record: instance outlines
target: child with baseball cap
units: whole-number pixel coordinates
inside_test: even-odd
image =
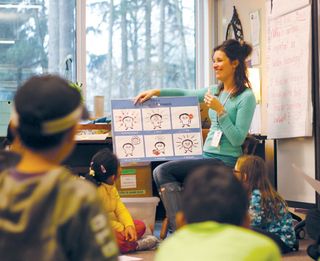
[[[59,164],[69,155],[75,144],[74,137],[78,122],[82,116],[84,109],[79,92],[69,86],[68,82],[58,76],[48,75],[46,76],[35,76],[26,81],[18,90],[15,96],[13,112],[11,122],[24,148],[21,160],[15,168],[4,171],[0,176],[0,260],[117,260],[118,251],[108,219],[99,200],[96,188],[87,182],[80,179],[75,179],[69,171]]]

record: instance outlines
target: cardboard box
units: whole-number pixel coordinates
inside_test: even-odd
[[[160,200],[158,197],[146,197],[142,198],[123,198],[122,200],[124,204],[125,204],[134,220],[139,220],[144,222],[146,226],[146,230],[145,234],[153,234],[154,230],[155,219],[156,213],[156,208]]]
[[[151,162],[140,162],[138,163],[130,163],[126,164],[122,163],[121,166],[121,171],[119,176],[116,182],[116,186],[121,197],[152,197],[153,194],[152,189],[152,183]]]

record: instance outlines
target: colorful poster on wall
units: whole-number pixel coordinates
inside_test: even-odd
[[[113,149],[121,162],[157,161],[161,161],[181,159],[193,159],[202,158],[202,139],[200,117],[198,99],[195,97],[160,97],[151,99],[142,104],[134,104],[132,99],[120,99],[111,101]]]

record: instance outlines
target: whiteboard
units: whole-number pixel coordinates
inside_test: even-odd
[[[293,163],[297,166],[312,178],[315,178],[315,157],[314,153],[315,149],[314,138],[299,138],[297,139],[285,139],[277,140],[277,190],[286,200],[306,203],[315,204],[315,191],[307,182],[297,175],[292,167]]]
[[[271,0],[267,1],[267,7],[268,13],[269,18],[274,18],[291,12],[306,6],[310,4],[310,0],[289,0],[291,1],[281,0],[276,1],[274,0],[272,2],[272,11],[271,8]]]
[[[301,9],[275,18],[267,17],[267,63],[268,101],[267,105],[268,125],[267,132],[268,138],[273,139],[312,136],[312,115],[311,92],[311,8],[310,5]]]

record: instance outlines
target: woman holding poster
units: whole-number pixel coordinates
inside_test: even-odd
[[[220,84],[201,89],[194,90],[174,89],[153,89],[140,93],[135,99],[135,103],[142,103],[154,96],[197,96],[200,102],[205,102],[209,110],[209,115],[211,122],[211,126],[203,148],[203,160],[189,160],[173,161],[162,164],[155,169],[153,175],[167,214],[172,231],[176,229],[175,222],[175,214],[180,208],[182,186],[185,179],[192,170],[203,165],[215,165],[224,164],[233,168],[239,156],[242,155],[242,145],[246,137],[251,124],[256,104],[255,98],[247,75],[247,67],[245,61],[252,51],[251,45],[231,39],[225,41],[214,49],[212,58],[214,71]]]

